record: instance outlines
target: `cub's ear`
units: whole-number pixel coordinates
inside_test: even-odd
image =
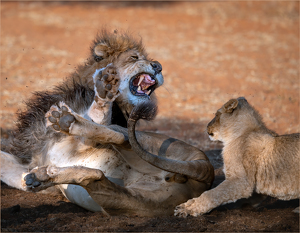
[[[94,59],[98,62],[103,59],[107,58],[108,56],[108,52],[109,48],[106,44],[102,43],[98,44],[94,47]]]
[[[233,110],[237,107],[238,103],[238,100],[236,99],[232,99],[230,100],[226,103],[225,103],[223,107],[224,107],[225,111],[225,112],[229,113],[233,112]]]

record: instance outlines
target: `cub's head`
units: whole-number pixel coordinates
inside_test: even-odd
[[[164,81],[162,73],[162,67],[160,63],[149,58],[144,48],[141,40],[136,40],[129,35],[116,32],[112,33],[108,33],[105,29],[96,38],[91,48],[91,56],[89,60],[89,67],[94,73],[89,75],[92,76],[111,63],[117,69],[117,73],[120,79],[120,84],[119,89],[120,95],[115,101],[118,106],[121,110],[126,118],[128,117],[133,107],[140,103],[147,101],[150,99],[155,100],[154,92],[158,87],[162,85]]]
[[[244,97],[241,97],[236,99],[232,99],[225,103],[216,113],[214,118],[209,123],[207,127],[207,131],[209,138],[213,141],[221,141],[225,143],[231,140],[235,139],[247,131],[255,129],[256,127],[260,127],[263,123],[261,117],[258,113],[247,101]]]

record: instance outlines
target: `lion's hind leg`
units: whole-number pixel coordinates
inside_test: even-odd
[[[80,166],[62,167],[57,167],[53,165],[37,167],[30,171],[24,178],[27,188],[27,190],[34,191],[34,192],[46,189],[52,186],[62,184],[77,184],[82,186],[86,186],[89,182],[93,182],[95,180],[101,180],[104,175],[101,171],[97,169],[93,169]]]
[[[28,189],[34,192],[37,192],[55,185],[59,185],[69,200],[91,211],[101,211],[102,208],[109,213],[113,213],[115,210],[135,213],[139,211],[143,212],[149,209],[155,209],[158,207],[146,197],[147,202],[142,191],[142,193],[137,189],[133,189],[124,187],[112,182],[105,176],[101,170],[89,168],[81,166],[59,167],[51,165],[47,166],[34,168],[34,169],[24,177],[27,185]],[[82,192],[84,188],[86,192]]]
[[[0,157],[1,171],[1,180],[8,185],[15,188],[22,190],[26,190],[26,186],[23,180],[24,174],[29,171],[28,170],[28,166],[26,165],[21,164],[16,158],[16,157],[8,153],[1,151]]]
[[[100,212],[107,214],[102,207],[97,204],[91,197],[85,188],[84,188],[87,184],[92,183],[96,180],[101,180],[104,175],[100,170],[88,168],[80,166],[62,167],[57,167],[53,165],[48,166],[36,167],[24,176],[24,182],[26,185],[27,191],[38,192],[48,190],[49,187],[59,187],[62,192],[71,202],[91,211]]]

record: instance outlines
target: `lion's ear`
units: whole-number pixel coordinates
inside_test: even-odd
[[[101,44],[97,44],[94,48],[94,56],[96,61],[99,61],[108,57],[108,49],[109,49],[107,45],[103,43],[99,43]]]
[[[238,105],[238,100],[236,99],[232,99],[230,100],[226,103],[224,105],[225,112],[229,113],[233,112],[233,111]]]

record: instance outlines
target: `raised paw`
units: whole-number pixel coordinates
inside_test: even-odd
[[[94,85],[95,85],[94,89],[96,94],[95,97],[95,101],[97,102],[102,101],[109,102],[113,102],[119,95],[120,94],[118,89],[120,84],[120,79],[118,75],[115,67],[111,65],[109,65],[103,70],[98,73],[94,78]]]
[[[54,130],[58,131],[59,132],[69,133],[71,125],[75,122],[76,119],[75,118],[73,112],[67,105],[60,101],[59,106],[54,105],[52,106],[51,106],[50,110],[47,112],[45,116],[47,121],[47,126],[52,126]]]
[[[33,169],[27,174],[26,173],[23,179],[24,179],[24,185],[28,191],[39,191],[47,188],[51,186],[52,186],[51,179],[48,174],[48,166],[44,166],[42,167],[37,167]]]

